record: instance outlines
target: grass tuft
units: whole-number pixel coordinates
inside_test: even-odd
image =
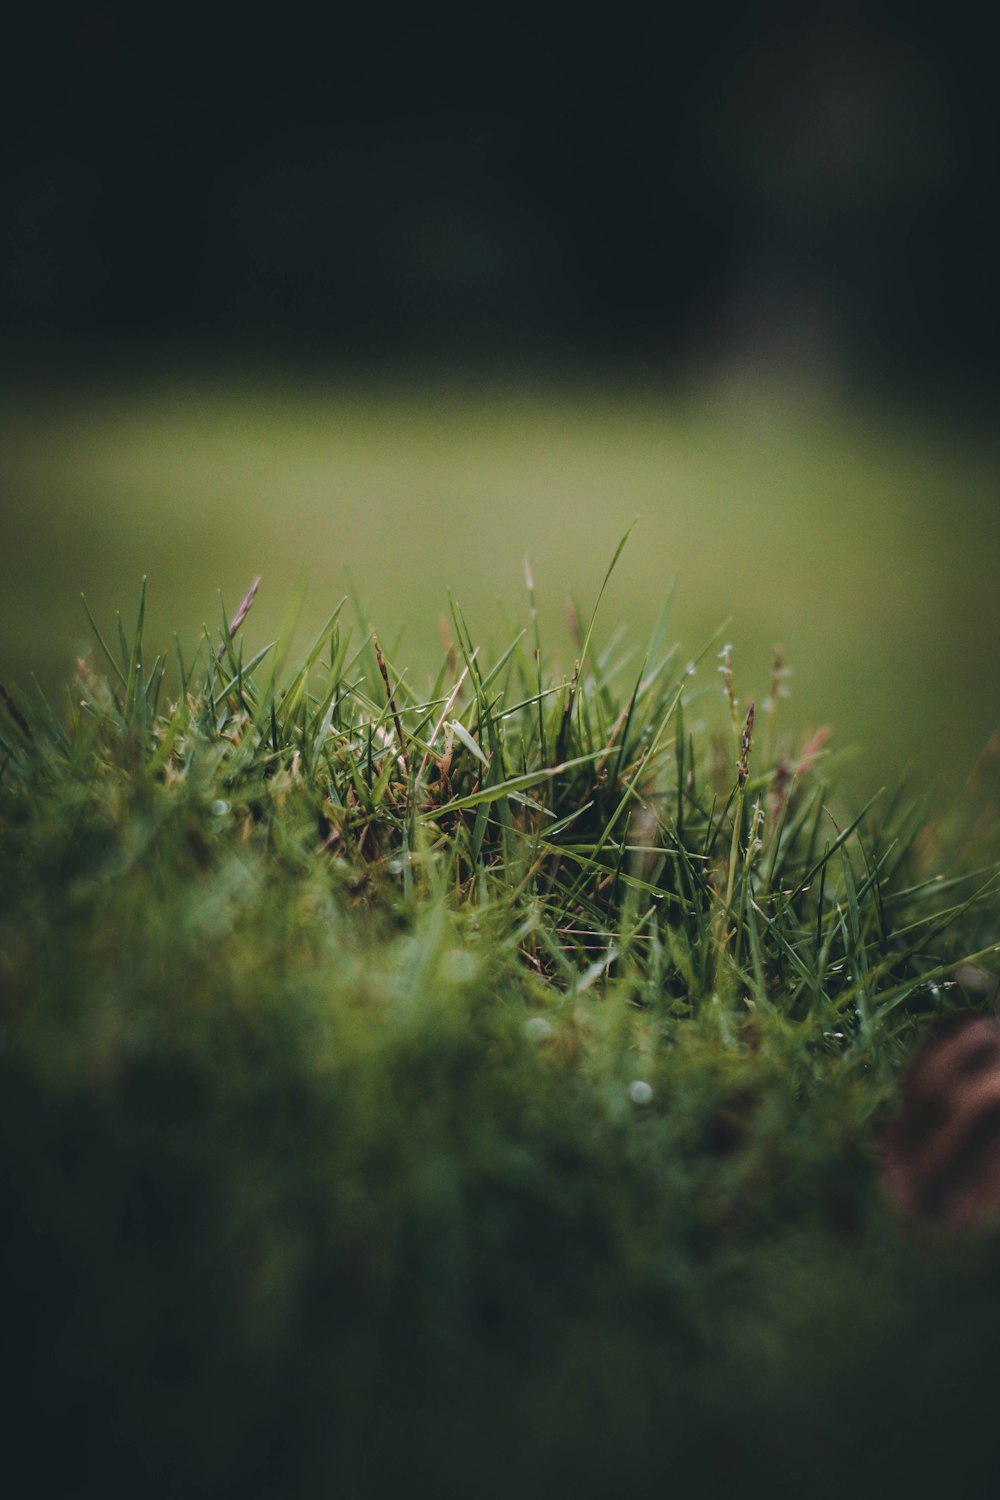
[[[996,989],[997,824],[986,757],[964,808],[921,809],[893,790],[846,817],[827,778],[826,731],[794,738],[776,720],[788,673],[780,652],[760,708],[738,709],[732,651],[722,651],[723,694],[699,684],[717,641],[686,665],[666,643],[666,616],[642,651],[586,618],[568,672],[542,644],[529,566],[527,619],[495,653],[474,642],[454,601],[439,672],[418,686],[340,604],[295,667],[285,639],[244,650],[257,581],[195,653],[148,656],[144,583],[131,633],[118,617],[115,649],[92,623],[103,668],[81,661],[65,713],[0,690],[0,1100],[4,1161],[7,1407],[14,1435],[8,1463],[31,1465],[35,1493],[114,1493],[374,1494],[643,1493],[667,1483],[831,1495],[957,1469],[941,1431],[966,1433],[968,1474],[986,1452],[975,1426],[1000,1332],[995,1231],[960,1240],[915,1233],[895,1217],[881,1186],[876,1145],[906,1059],[930,1024],[988,1008]],[[928,1406],[939,1420],[917,1433],[914,1414]]]

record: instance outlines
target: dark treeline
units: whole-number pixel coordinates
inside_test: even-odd
[[[231,347],[288,347],[340,356],[431,348],[678,357],[752,347],[988,376],[993,364],[990,198],[998,151],[990,49],[953,8],[924,23],[909,5],[618,7],[553,26],[538,7],[275,8],[266,22],[251,9],[135,6],[122,1],[26,12],[8,28],[0,213],[0,325],[10,343],[97,348],[171,338]]]

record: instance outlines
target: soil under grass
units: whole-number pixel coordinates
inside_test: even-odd
[[[997,937],[996,822],[986,766],[967,807],[916,810],[901,792],[834,822],[822,744],[786,735],[774,691],[749,720],[723,659],[729,708],[718,723],[660,626],[644,652],[580,626],[575,669],[561,676],[529,628],[487,663],[453,611],[452,644],[436,681],[417,687],[339,610],[296,670],[276,650],[242,653],[248,626],[227,620],[196,661],[150,661],[140,618],[73,684],[68,715],[6,691],[0,709],[0,1074],[5,1466],[16,1495],[274,1496],[748,1494],[974,1493],[996,1471],[994,1393],[1000,1338],[1000,1242],[989,1214],[965,1236],[894,1213],[882,1183],[878,1143],[908,1058],[935,1021],[990,1010]]]

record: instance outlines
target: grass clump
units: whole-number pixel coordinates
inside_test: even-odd
[[[422,691],[367,629],[349,630],[341,606],[294,670],[278,646],[242,652],[252,593],[194,657],[147,658],[142,617],[79,671],[66,717],[5,690],[0,728],[3,1192],[8,1464],[32,1476],[33,1493],[207,1495],[623,1493],[766,1485],[771,1494],[875,1493],[887,1482],[978,1472],[997,1333],[998,1240],[989,1232],[957,1240],[897,1223],[880,1190],[876,1143],[906,1058],[932,1020],[986,1007],[997,943],[995,833],[990,818],[932,822],[896,794],[847,817],[830,814],[820,735],[793,747],[776,719],[782,663],[759,710],[737,704],[728,647],[721,658],[728,718],[713,736],[698,683],[712,673],[667,649],[665,616],[644,654],[577,625],[571,670],[559,671],[537,637],[530,580],[528,625],[488,662],[453,605],[443,666]]]

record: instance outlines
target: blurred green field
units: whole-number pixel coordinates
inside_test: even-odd
[[[858,746],[849,774],[860,793],[912,767],[915,780],[960,781],[1000,721],[997,564],[1000,554],[1000,439],[925,414],[735,379],[668,386],[634,380],[353,379],[175,371],[6,390],[0,412],[4,544],[0,556],[0,676],[25,692],[32,669],[49,689],[63,680],[89,639],[80,591],[103,621],[120,605],[130,616],[141,574],[149,574],[149,641],[166,645],[174,627],[186,641],[218,618],[218,589],[232,608],[255,573],[265,576],[247,635],[257,645],[279,628],[300,579],[308,584],[299,637],[322,620],[353,578],[369,618],[412,675],[440,652],[439,621],[452,589],[477,637],[503,634],[496,600],[524,619],[523,557],[530,556],[546,636],[572,660],[566,593],[589,609],[620,536],[640,516],[603,605],[603,636],[623,621],[639,635],[652,626],[675,575],[679,581],[672,626],[684,652],[692,656],[727,618],[740,696],[766,692],[773,646],[783,642],[795,674],[785,723],[797,730],[830,722],[837,746]],[[715,698],[714,660],[701,676]]]

